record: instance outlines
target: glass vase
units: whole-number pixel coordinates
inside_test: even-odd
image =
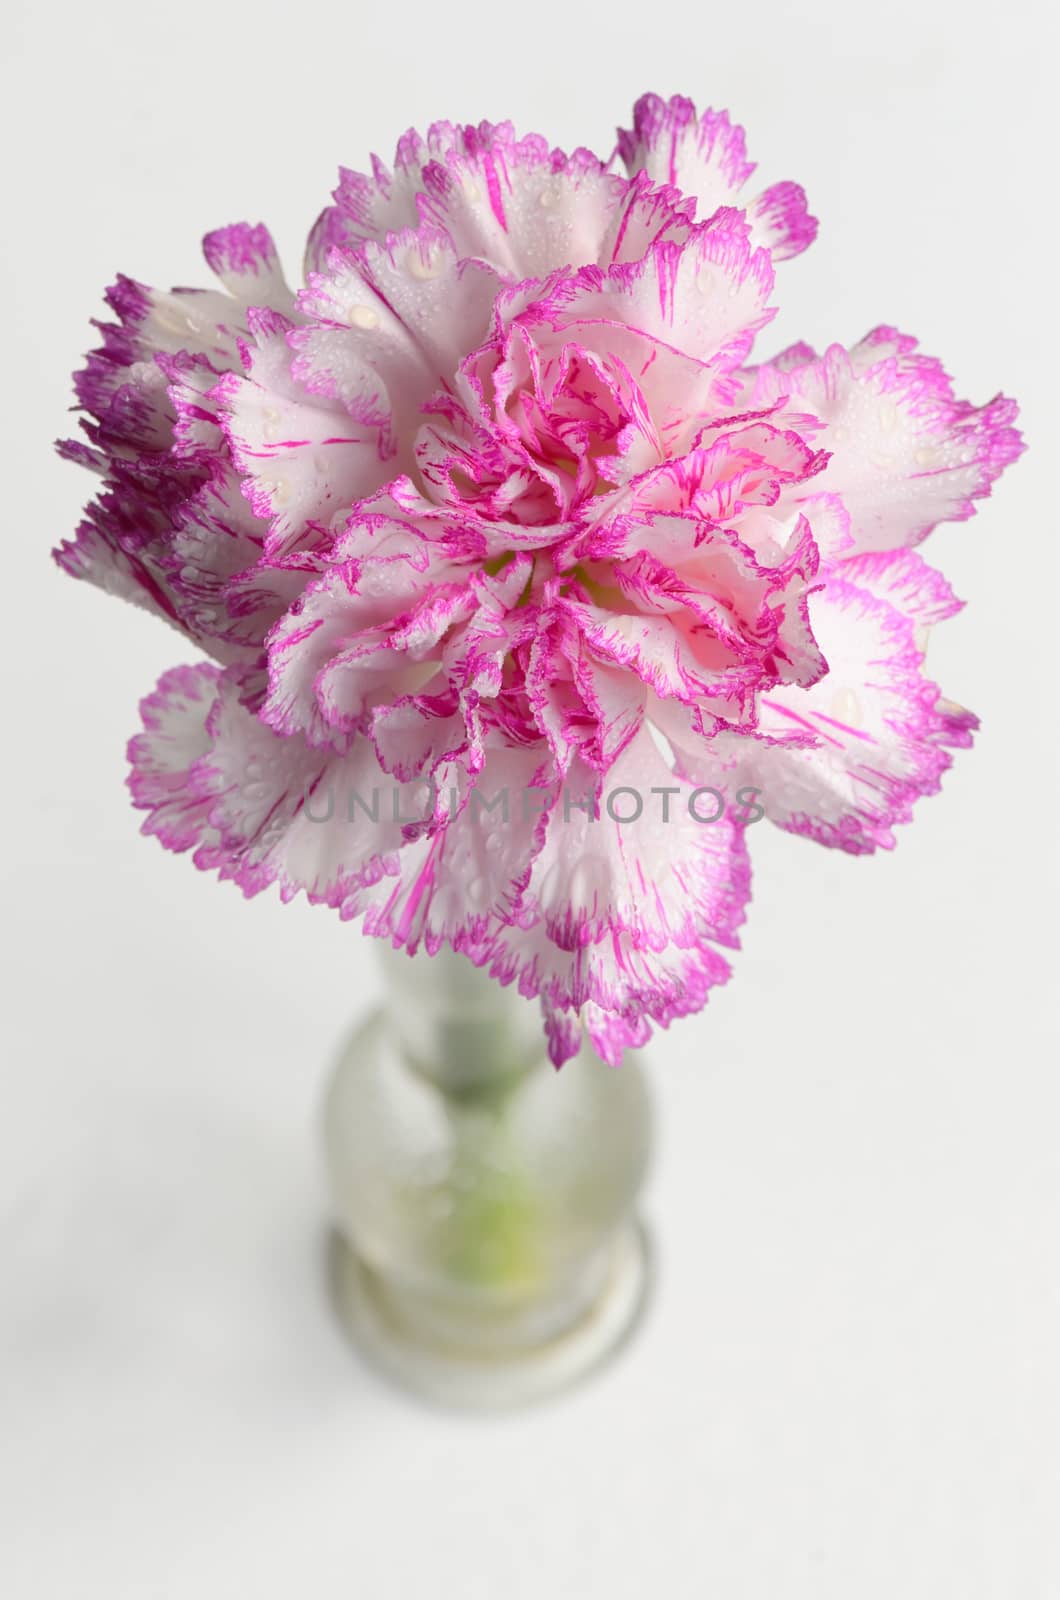
[[[385,1002],[355,1031],[340,1055],[326,1096],[323,1132],[335,1221],[331,1255],[333,1300],[361,1352],[398,1382],[440,1402],[473,1407],[508,1407],[568,1385],[603,1362],[625,1339],[642,1308],[649,1276],[646,1237],[634,1211],[650,1154],[651,1118],[642,1068],[632,1055],[617,1070],[604,1065],[587,1046],[558,1072],[546,1059],[539,1010],[450,951],[412,958],[384,947]]]

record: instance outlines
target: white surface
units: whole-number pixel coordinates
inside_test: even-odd
[[[1043,3],[799,7],[584,7],[99,4],[61,9],[21,0],[6,20],[5,150],[14,171],[5,285],[5,647],[4,1082],[0,1138],[0,1590],[12,1600],[284,1600],[356,1595],[367,1600],[642,1600],[1045,1600],[1060,1594],[1058,1195],[1055,994],[1056,667],[1054,26]],[[747,127],[764,178],[804,181],[823,228],[810,254],[784,268],[776,341],[853,339],[883,319],[918,333],[976,401],[1002,386],[1021,397],[1032,450],[973,521],[935,534],[931,551],[971,605],[937,635],[932,664],[951,695],[981,712],[985,729],[891,856],[856,862],[761,828],[756,844],[756,896],[736,982],[654,1048],[663,1137],[649,1207],[663,1255],[655,1313],[623,1363],[571,1398],[519,1418],[463,1422],[418,1409],[359,1369],[325,1307],[313,1117],[328,1054],[373,987],[359,936],[325,912],[242,899],[140,837],[122,785],[137,698],[186,650],[163,626],[53,572],[46,549],[73,527],[89,481],[50,455],[101,290],[117,268],[160,284],[201,280],[196,241],[205,228],[245,217],[272,223],[291,264],[341,161],[356,166],[414,121],[508,115],[563,142],[601,145],[646,87],[730,106]]]

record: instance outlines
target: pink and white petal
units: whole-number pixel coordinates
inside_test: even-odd
[[[336,245],[346,247],[359,241],[383,239],[388,233],[417,225],[420,219],[418,200],[423,191],[422,168],[429,156],[426,146],[415,130],[409,130],[399,142],[394,171],[390,171],[377,156],[372,155],[372,172],[366,174],[342,168],[334,195],[335,205],[325,209],[311,232],[306,259],[307,270],[318,270],[326,259],[327,251]]]
[[[776,184],[765,190],[748,208],[752,243],[768,248],[774,261],[789,259],[803,252],[817,238],[818,220],[809,213],[805,191],[796,183],[785,181]]]
[[[806,482],[825,470],[828,454],[813,449],[794,431],[782,431],[766,421],[751,421],[717,437],[708,433],[704,442],[677,459],[662,463],[641,475],[632,486],[631,509],[638,517],[653,511],[695,517],[701,524],[739,522],[741,530],[749,512],[763,507],[771,512],[771,518],[791,519],[789,534],[794,531]],[[618,548],[629,548],[639,535],[632,515]],[[762,523],[752,516],[750,523],[761,531]],[[705,533],[696,538],[697,548]]]
[[[218,372],[205,356],[189,356],[183,352],[177,355],[158,355],[155,359],[156,370],[164,377],[173,420],[165,442],[176,462],[215,469],[226,455],[226,445],[217,406],[210,395],[218,380]]]
[[[767,303],[774,281],[768,251],[752,249],[742,225],[697,225],[683,246],[667,240],[652,247],[642,261],[614,266],[605,273],[586,268],[556,288],[554,303],[546,299],[531,314],[571,333],[591,325],[584,335],[588,348],[599,348],[600,323],[615,322],[681,353],[714,372],[726,375],[745,360],[756,334],[774,314]],[[651,395],[651,374],[630,368],[647,395]],[[727,388],[717,398],[728,398]]]
[[[570,951],[626,934],[634,948],[660,951],[672,943],[686,949],[705,940],[735,946],[746,897],[741,872],[734,873],[734,851],[738,853],[737,829],[725,814],[714,823],[699,822],[687,803],[693,787],[674,775],[647,729],[642,729],[623,749],[605,776],[577,762],[551,805],[542,848],[516,910],[522,923],[542,921],[549,937],[561,950]]]
[[[182,627],[173,598],[169,595],[163,574],[151,559],[150,552],[135,546],[126,547],[124,542],[112,532],[113,520],[98,500],[90,505],[72,540],[63,540],[52,553],[58,566],[71,577],[88,582],[106,593],[151,611],[178,627]]]
[[[248,354],[247,377],[226,374],[212,390],[236,466],[244,474],[243,489],[255,514],[269,523],[265,552],[273,560],[302,545],[320,542],[321,531],[336,525],[354,503],[394,476],[385,454],[386,401],[379,391],[377,421],[355,424],[338,398],[311,393],[293,377],[288,322],[274,313],[252,313],[256,345]]]
[[[856,363],[841,346],[832,346],[822,359],[783,372],[766,366],[758,370],[753,399],[760,404],[787,394],[828,424],[817,442],[833,453],[826,479],[827,490],[840,496],[850,516],[852,537],[858,550],[886,549],[919,543],[939,522],[964,520],[974,513],[976,500],[986,495],[1003,469],[1022,452],[1021,437],[1012,426],[1017,410],[1015,403],[1001,396],[978,409],[953,398],[951,385],[936,362],[904,351],[867,366]]]
[[[489,262],[510,282],[543,277],[560,267],[600,260],[606,236],[626,191],[625,181],[606,171],[601,160],[583,149],[568,157],[536,135],[517,140],[509,124],[493,127],[484,123],[463,149],[450,151],[443,160],[431,161],[424,169],[425,213],[450,235],[460,256]]]
[[[653,184],[642,171],[627,185],[597,252],[590,256],[573,255],[569,258],[575,265],[594,260],[603,268],[641,260],[655,244],[668,240],[680,245],[685,242],[693,228],[695,203],[670,186]]]
[[[400,697],[390,704],[375,708],[371,714],[369,729],[381,767],[400,781],[413,781],[422,777],[433,778],[448,787],[450,766],[457,762],[465,774],[473,776],[481,769],[483,758],[479,721],[472,707],[461,703],[440,674],[435,674],[420,694]]]
[[[510,123],[495,125],[484,122],[474,126],[436,125],[428,136],[434,158],[425,164],[421,175],[428,198],[422,209],[449,233],[460,255],[489,262],[510,281],[544,276],[559,266],[597,261],[606,231],[626,187],[590,151],[579,149],[568,156],[534,133],[519,139]]]
[[[844,557],[854,552],[854,543],[850,530],[850,517],[842,500],[838,495],[825,492],[808,495],[796,491],[799,510],[809,523],[822,563],[827,563]],[[781,504],[789,498],[789,490],[781,496]]]
[[[494,268],[485,263],[462,258],[449,236],[435,227],[425,225],[392,234],[381,241],[366,243],[358,253],[359,271],[367,285],[387,308],[422,355],[430,372],[442,383],[449,383],[462,359],[486,337],[501,279]],[[339,270],[336,262],[329,268],[333,274]]]
[[[393,872],[402,830],[388,810],[391,785],[381,772],[369,741],[359,738],[344,758],[312,750],[298,739],[282,740],[232,700],[223,702],[213,752],[199,768],[198,779],[215,799],[212,815],[222,834],[221,845],[214,854],[199,853],[198,865],[215,866],[251,895],[277,881],[285,900],[304,890],[311,901],[341,907],[357,887]],[[356,811],[357,800],[367,809]]]
[[[584,1028],[604,1062],[617,1066],[625,1049],[643,1045],[650,1037],[653,1024],[664,1028],[677,1019],[699,1012],[707,1002],[711,989],[726,982],[731,975],[730,963],[709,943],[686,948],[671,945],[661,951],[637,948],[625,934],[571,951],[561,950],[549,939],[543,925],[527,927],[514,923],[501,927],[468,954],[500,983],[514,982],[525,997],[540,997],[550,1058],[557,1069],[580,1050]]]
[[[430,549],[360,560],[342,560],[340,546],[336,558],[321,575],[309,584],[267,638],[269,688],[261,714],[280,734],[301,733],[313,744],[335,744],[337,734],[349,733],[379,690],[391,687],[395,697],[416,687],[409,681],[411,662],[405,652],[394,652],[389,636],[395,623],[444,580],[447,570],[429,562]],[[421,684],[434,669],[416,671]]]
[[[181,288],[168,291],[146,289],[146,310],[138,332],[144,348],[152,353],[181,354],[205,357],[219,373],[239,367],[239,342],[246,330],[247,307],[228,295],[215,290]]]
[[[852,366],[859,372],[865,371],[889,358],[913,356],[919,341],[913,336],[903,334],[891,325],[878,325],[848,351]],[[943,384],[947,384],[948,380],[940,362],[932,358],[920,356],[915,358],[924,368],[933,370]],[[806,359],[812,361],[818,359],[813,351],[809,350]],[[799,361],[788,365],[802,365],[806,363]],[[793,347],[793,352],[801,347]]]
[[[561,779],[567,775],[572,763],[595,732],[593,720],[575,678],[574,663],[581,647],[577,631],[570,620],[562,616],[547,616],[536,624],[524,653],[525,664],[522,687],[531,721],[547,740],[556,778]]]
[[[498,296],[494,339],[463,364],[461,393],[470,412],[487,407],[488,385],[504,377],[510,389],[523,365],[531,388],[542,371],[559,372],[572,345],[584,366],[591,359],[598,389],[608,371],[621,383],[621,397],[631,422],[635,422],[639,451],[610,475],[619,481],[689,448],[706,415],[728,405],[739,384],[732,371],[745,359],[757,331],[774,314],[766,303],[773,281],[768,252],[751,250],[743,226],[696,226],[684,246],[667,239],[651,247],[644,259],[602,269],[591,266],[543,285],[522,285]]]
[[[767,816],[788,830],[856,854],[894,846],[893,826],[911,820],[914,801],[937,790],[951,759],[942,746],[963,740],[972,725],[941,702],[937,686],[923,676],[915,623],[887,601],[845,580],[845,565],[830,571],[824,589],[813,598],[813,628],[831,667],[826,677],[808,690],[783,687],[769,691],[760,704],[762,733],[779,737],[786,729],[815,736],[816,748],[792,749],[778,745],[718,740],[718,756],[733,763],[732,781],[759,787]]]
[[[958,613],[963,607],[946,578],[912,549],[902,548],[895,550],[864,552],[841,560],[834,568],[835,576],[889,602],[895,609],[921,627],[930,627]]]
[[[453,566],[445,580],[432,585],[421,600],[396,624],[392,636],[393,647],[414,664],[438,662],[451,686],[467,697],[494,697],[500,689],[505,660],[533,637],[537,620],[530,609],[518,610],[518,599],[526,583],[532,560],[522,551],[501,573],[494,575],[472,568]]]
[[[632,130],[619,129],[618,151],[630,176],[643,169],[653,182],[671,185],[696,200],[699,218],[707,219],[719,206],[731,204],[755,167],[747,161],[744,129],[731,123],[727,112],[708,110],[698,117],[693,102],[678,95],[667,101],[649,93],[635,102]]]
[[[285,339],[291,355],[288,368],[290,378],[306,395],[335,402],[340,414],[367,433],[376,435],[378,452],[387,457],[396,457],[401,444],[396,434],[394,401],[383,375],[372,363],[371,340],[362,337],[362,331],[326,325],[316,324],[289,330]]]
[[[974,712],[941,696],[934,703],[935,721],[930,734],[934,741],[947,747],[964,749],[972,747],[975,733],[980,725],[979,719]]]
[[[581,699],[591,719],[592,738],[582,743],[581,751],[583,759],[588,765],[604,772],[608,771],[643,726],[647,696],[638,683],[631,682],[628,674],[612,670],[581,645],[580,639],[575,647],[569,647],[573,677]]]
[[[105,476],[115,463],[130,465],[145,455],[156,458],[169,449],[173,441],[176,413],[162,365],[164,358],[140,352],[137,340],[130,351],[108,351],[105,346],[89,355],[86,367],[74,377],[78,405],[84,413],[79,425],[93,448],[72,440],[60,446],[61,453]],[[113,331],[125,338],[125,330],[104,330],[108,338]],[[205,364],[205,357],[170,359],[199,360]]]
[[[144,731],[130,739],[128,750],[130,769],[128,783],[135,807],[150,812],[141,831],[157,836],[168,849],[179,852],[216,838],[209,822],[209,802],[194,792],[187,779],[190,771],[211,745],[206,723],[217,697],[220,671],[212,664],[174,668],[162,675],[155,690],[141,701],[140,710]]]
[[[525,885],[541,836],[540,813],[524,803],[524,796],[533,792],[543,773],[541,748],[496,747],[486,751],[484,765],[472,784],[464,783],[448,822],[408,844],[399,857],[397,879],[366,888],[356,895],[356,909],[365,913],[364,931],[413,952],[421,945],[432,955],[446,942],[457,951],[476,952],[490,929],[510,919],[510,910]],[[437,804],[448,807],[452,797],[443,793]]]
[[[318,388],[315,373],[328,380],[321,391],[337,394],[355,415],[349,400],[359,403],[366,386],[365,373],[375,374],[385,389],[390,415],[389,426],[396,445],[416,430],[419,412],[456,364],[439,364],[423,346],[414,327],[410,327],[376,282],[372,281],[360,253],[332,251],[326,273],[311,275],[310,285],[298,298],[308,326],[291,331],[288,342],[297,353],[293,374],[311,388]]]
[[[799,341],[787,347],[767,364],[774,372],[785,372],[794,370],[818,359],[815,350],[805,342]],[[747,369],[752,375],[757,369]]]
[[[713,824],[692,822],[687,804],[691,788],[673,775],[646,734],[638,737],[605,780],[607,791],[633,790],[644,796],[644,822],[618,825],[605,813],[595,821],[560,798],[548,818],[544,843],[513,919],[493,932],[472,957],[502,983],[517,982],[521,994],[541,997],[552,1058],[558,1066],[579,1047],[578,1013],[583,1011],[596,1048],[608,1060],[616,1062],[623,1048],[644,1042],[652,1022],[662,1025],[702,1008],[711,987],[729,977],[730,967],[715,945],[733,947],[749,894],[749,868],[743,833],[727,816]],[[617,807],[633,807],[629,792],[621,794]]]
[[[794,402],[789,406],[787,392],[781,393],[775,383],[759,384],[759,373],[765,371],[771,380],[780,374],[801,368],[818,360],[817,352],[805,341],[798,341],[785,349],[770,361],[754,366],[746,366],[732,378],[734,389],[733,409],[749,411],[757,406],[763,414],[786,418],[778,425],[800,429],[799,408]],[[816,421],[808,412],[803,412],[801,430],[807,432],[810,424]],[[773,398],[763,401],[757,397],[768,390]],[[809,437],[816,437],[815,432],[809,431]],[[817,423],[817,433],[824,426]]]
[[[256,567],[261,553],[260,538],[247,537],[240,517],[229,518],[228,500],[232,490],[239,499],[238,481],[226,486],[221,478],[208,484],[181,509],[173,530],[171,547],[162,565],[172,591],[178,597],[183,625],[219,660],[226,662],[259,658],[263,635],[284,611],[283,574],[275,574],[279,584],[242,587],[248,570]],[[241,585],[241,598],[234,612],[229,602],[233,580]],[[254,604],[247,603],[253,593]]]
[[[311,750],[299,738],[280,739],[245,708],[240,697],[242,676],[206,667],[168,673],[145,707],[147,730],[130,745],[134,797],[151,814],[146,827],[171,849],[196,847],[195,864],[234,881],[250,896],[277,882],[285,899],[304,891],[311,901],[335,906],[345,918],[365,914],[365,931],[414,951],[421,944],[432,954],[446,941],[543,1000],[560,1014],[589,1003],[620,1019],[612,1024],[595,1011],[587,1018],[604,1050],[617,1051],[619,1039],[642,1038],[649,1015],[662,1023],[699,1007],[709,986],[728,975],[727,963],[705,943],[689,950],[652,950],[650,941],[620,930],[591,948],[561,951],[546,938],[547,954],[529,950],[522,929],[512,926],[512,910],[522,895],[543,830],[535,810],[521,804],[545,776],[536,750],[503,749],[492,752],[477,785],[482,804],[466,803],[451,823],[406,843],[406,833],[418,810],[411,792],[391,806],[395,786],[381,771],[370,741],[359,738],[345,755]],[[739,847],[718,859],[705,882],[703,861],[684,867],[689,879],[702,884],[693,918],[730,944],[747,895],[746,859]],[[567,1021],[552,1036],[577,1032]]]
[[[604,1011],[601,1007],[591,1002],[582,1009],[582,1023],[597,1054],[609,1065],[618,1067],[626,1050],[643,1048],[651,1038],[651,1023],[645,1015],[635,1019]]]
[[[288,316],[294,312],[294,297],[285,280],[272,236],[263,224],[253,225],[241,222],[211,232],[203,238],[203,252],[208,265],[234,298],[244,306],[269,307]]]
[[[199,694],[168,676],[144,706],[148,732],[131,741],[133,797],[152,813],[144,831],[155,832],[169,849],[196,847],[195,865],[236,882],[250,896],[277,882],[286,900],[303,890],[311,900],[343,908],[353,891],[397,870],[395,854],[403,840],[404,817],[390,803],[393,784],[380,770],[370,741],[361,737],[344,753],[314,751],[299,738],[280,739],[243,704],[248,682],[241,671],[230,669],[201,683]],[[159,706],[164,714],[165,747],[158,728]]]
[[[594,261],[624,185],[591,153],[580,149],[567,156],[536,134],[519,139],[510,123],[473,125],[434,124],[424,140],[412,130],[401,139],[392,173],[374,157],[372,175],[342,171],[333,207],[325,211],[314,227],[307,254],[307,268],[320,269],[332,247],[384,242],[388,236],[428,222],[449,234],[461,258],[487,261],[511,280],[537,276],[563,264]]]
[[[592,654],[613,668],[626,671],[659,696],[696,704],[704,700],[717,709],[723,709],[730,695],[737,695],[739,686],[733,679],[734,658],[730,645],[706,639],[694,641],[679,619],[663,615],[646,615],[628,611],[618,611],[564,596],[558,603],[562,613],[571,619]]]

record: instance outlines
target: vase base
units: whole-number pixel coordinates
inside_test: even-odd
[[[577,1321],[560,1335],[527,1347],[486,1355],[457,1350],[435,1342],[392,1315],[376,1279],[336,1229],[329,1236],[329,1273],[332,1302],[346,1333],[362,1356],[379,1372],[404,1389],[449,1408],[480,1411],[509,1409],[537,1401],[567,1388],[604,1365],[622,1347],[640,1319],[649,1296],[652,1279],[652,1258],[648,1233],[635,1221],[617,1236],[599,1294]]]

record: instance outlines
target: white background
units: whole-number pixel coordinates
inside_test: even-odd
[[[1055,35],[1044,4],[735,5],[404,5],[20,4],[5,19],[4,147],[13,175],[4,266],[4,570],[3,1096],[0,1112],[0,1590],[12,1600],[283,1600],[355,1595],[366,1600],[641,1600],[1042,1600],[1060,1595],[1060,1195],[1055,1035],[1057,537]],[[1021,398],[1031,450],[972,521],[936,532],[928,550],[970,605],[933,640],[931,666],[950,696],[979,710],[984,730],[890,856],[858,861],[757,829],[755,901],[734,983],[652,1049],[662,1134],[648,1210],[662,1246],[662,1281],[649,1323],[622,1362],[563,1402],[505,1420],[463,1421],[416,1407],[363,1372],[331,1321],[323,1291],[314,1114],[330,1054],[375,987],[368,949],[327,911],[243,899],[140,836],[122,784],[137,700],[187,649],[159,623],[57,574],[47,549],[73,529],[90,482],[49,450],[71,427],[69,378],[116,268],[156,284],[203,282],[196,241],[207,228],[242,218],[271,224],[292,270],[340,161],[357,167],[414,121],[495,117],[602,150],[645,88],[727,106],[745,123],[763,181],[802,180],[823,226],[814,249],[783,269],[775,340],[852,341],[881,320],[918,334],[977,403],[1002,387]]]

